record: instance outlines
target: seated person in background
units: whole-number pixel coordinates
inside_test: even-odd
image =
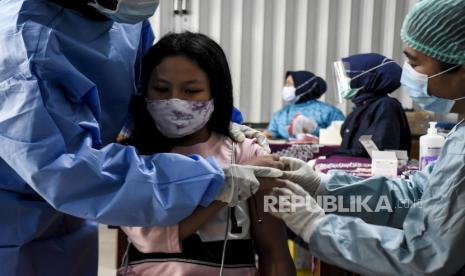
[[[326,128],[330,125],[332,121],[344,120],[344,115],[340,110],[333,106],[318,100],[319,97],[325,93],[327,88],[326,83],[323,79],[307,71],[288,71],[286,74],[286,82],[282,92],[283,100],[289,103],[289,104],[273,114],[271,121],[265,134],[268,138],[279,139],[287,139],[291,136],[296,134],[297,128],[304,132],[318,136],[320,128]],[[296,129],[292,130],[290,126],[291,122]]]
[[[222,165],[245,162],[256,156],[265,154],[262,148],[251,139],[247,139],[242,143],[236,144],[229,136],[229,128],[233,106],[233,94],[230,72],[226,58],[220,46],[205,35],[186,32],[179,34],[170,34],[164,37],[148,51],[143,62],[142,98],[134,101],[134,130],[127,143],[136,147],[142,155],[158,152],[169,152],[187,155],[197,154],[206,158],[213,157]],[[121,270],[133,275],[192,275],[215,276],[219,274],[222,261],[222,254],[226,234],[227,240],[224,262],[224,275],[256,275],[255,249],[258,253],[260,275],[296,275],[295,269],[287,245],[286,229],[281,220],[263,212],[263,192],[258,192],[248,201],[243,201],[234,207],[229,207],[223,202],[215,201],[207,207],[199,207],[189,216],[176,225],[165,227],[121,227],[132,243],[129,247],[127,263]]]
[[[370,157],[359,140],[361,135],[372,135],[372,139],[379,149],[405,150],[410,151],[411,141],[410,130],[405,113],[400,102],[388,95],[401,86],[400,81],[402,70],[400,66],[392,60],[378,54],[371,53],[355,55],[344,58],[340,61],[343,78],[338,77],[338,72],[336,72],[340,96],[353,102],[355,106],[353,110],[348,116],[341,128],[342,143],[340,149],[333,154],[366,157]]]

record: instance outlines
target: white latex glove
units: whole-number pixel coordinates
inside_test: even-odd
[[[321,184],[321,179],[320,175],[311,168],[307,163],[295,158],[287,157],[281,157],[280,161],[284,163],[285,167],[282,178],[298,184],[299,185],[313,197]]]
[[[244,125],[242,125],[235,123],[231,123],[230,128],[230,134],[233,140],[239,143],[243,142],[246,138],[252,139],[256,139],[257,143],[268,153],[271,153],[271,150],[269,146],[268,141],[265,135],[261,132]]]
[[[260,184],[257,177],[264,177],[277,178],[282,176],[282,171],[273,168],[265,167],[233,164],[223,169],[225,176],[225,181],[222,189],[216,199],[217,200],[227,203],[229,207],[236,206],[240,201],[244,201],[257,192]]]
[[[287,181],[286,188],[273,188],[273,195],[278,196],[284,196],[288,198],[297,197],[305,198],[305,203],[299,204],[295,204],[285,212],[275,212],[271,212],[272,215],[284,221],[291,230],[308,242],[311,236],[318,225],[325,216],[325,212],[307,192],[298,185]],[[290,203],[294,202],[290,198]]]
[[[315,120],[312,118],[307,117],[303,115],[299,114],[293,119],[291,123],[292,130],[291,134],[295,137],[299,134],[303,134],[307,133],[309,134],[313,132],[317,127],[318,126]]]

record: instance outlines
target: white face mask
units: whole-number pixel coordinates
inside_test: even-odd
[[[297,102],[300,98],[309,93],[313,91],[317,84],[316,82],[306,91],[298,96],[296,96],[296,90],[301,88],[303,87],[314,80],[317,77],[315,76],[296,87],[298,88],[291,86],[285,86],[283,87],[282,96],[283,100],[289,102]]]
[[[115,10],[108,9],[101,5],[97,2],[87,4],[97,9],[101,13],[115,21],[122,23],[135,24],[147,19],[152,16],[155,12],[159,4],[159,0],[118,0],[117,6]]]
[[[174,98],[172,99],[147,101],[147,108],[159,131],[165,136],[169,138],[180,138],[194,133],[204,127],[210,119],[214,109],[213,99],[208,101],[187,101]]]
[[[289,102],[295,99],[296,96],[295,95],[296,88],[292,86],[284,86],[282,92],[282,96],[283,100]]]

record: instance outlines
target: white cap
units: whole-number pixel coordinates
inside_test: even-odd
[[[428,129],[427,134],[436,134],[438,133],[437,130],[436,126],[437,122],[433,121],[428,123],[430,124],[430,127]]]

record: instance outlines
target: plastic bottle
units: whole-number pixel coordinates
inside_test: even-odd
[[[420,169],[422,169],[432,162],[438,159],[442,147],[443,147],[445,139],[442,135],[439,135],[436,126],[437,122],[429,122],[430,126],[428,130],[426,135],[421,136],[419,142],[420,152],[419,150],[420,158]]]

